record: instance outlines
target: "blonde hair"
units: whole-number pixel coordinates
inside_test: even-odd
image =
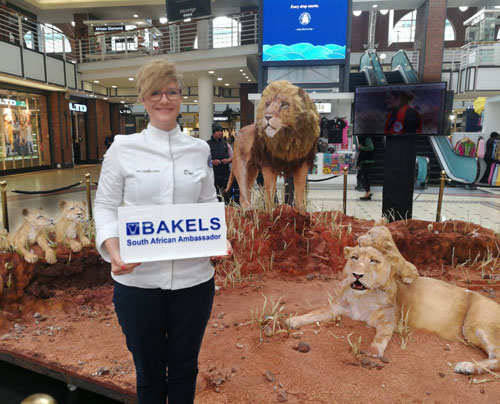
[[[141,66],[136,76],[136,85],[138,92],[138,99],[142,101],[145,97],[158,90],[173,80],[177,82],[178,87],[182,89],[183,78],[182,74],[177,68],[176,64],[163,59],[159,59],[148,62]]]

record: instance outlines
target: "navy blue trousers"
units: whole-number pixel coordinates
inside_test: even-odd
[[[126,338],[127,347],[132,353],[136,370],[138,403],[143,404],[165,404],[167,399],[169,404],[193,404],[195,395],[196,379],[198,372],[198,357],[203,337],[210,316],[214,295],[215,285],[213,278],[208,282],[189,288],[177,290],[147,289],[127,286],[115,282],[113,301],[120,325]]]

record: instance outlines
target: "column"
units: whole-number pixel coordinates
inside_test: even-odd
[[[198,94],[199,116],[199,135],[200,139],[209,140],[212,134],[211,129],[213,121],[213,85],[212,76],[207,73],[199,75],[198,80]]]

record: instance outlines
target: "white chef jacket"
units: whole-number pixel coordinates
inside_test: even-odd
[[[96,226],[96,247],[104,259],[110,263],[110,255],[102,243],[107,239],[118,236],[118,217],[117,208],[122,205],[129,206],[179,204],[217,202],[213,170],[210,165],[210,147],[205,141],[191,137],[181,132],[179,126],[171,131],[163,131],[149,124],[147,128],[140,133],[124,136],[115,136],[114,141],[104,157],[94,205],[94,215]],[[207,281],[213,277],[214,270],[208,257],[188,259],[145,262],[135,268],[131,273],[117,276],[112,274],[114,280],[125,285],[144,288],[179,289],[191,287]]]

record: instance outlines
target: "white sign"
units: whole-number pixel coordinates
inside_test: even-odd
[[[82,104],[79,104],[69,103],[69,108],[71,111],[82,112],[87,112],[87,108],[86,105]]]
[[[200,203],[195,204],[160,205],[152,206],[127,206],[118,208],[120,251],[123,261],[129,263],[225,255],[227,255],[225,212],[223,203]]]
[[[331,113],[331,103],[315,103],[315,105],[319,113]]]

